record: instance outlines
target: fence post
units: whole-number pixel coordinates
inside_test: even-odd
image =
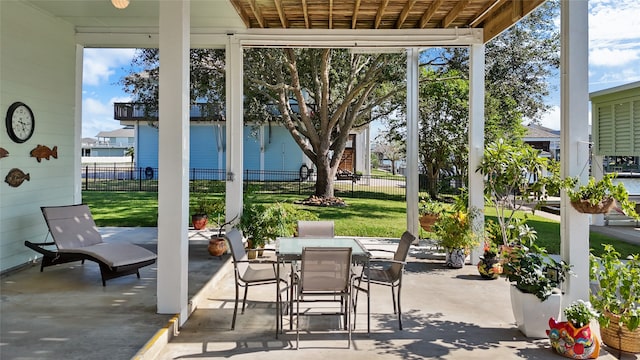
[[[86,165],[85,168],[85,190],[88,190],[88,184],[89,176],[88,169],[88,165]]]
[[[142,191],[142,169],[140,166],[138,169],[139,191]]]

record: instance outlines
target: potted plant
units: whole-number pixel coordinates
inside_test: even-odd
[[[474,218],[480,215],[479,209],[475,208],[467,208],[465,203],[463,197],[458,197],[454,206],[451,211],[442,214],[432,227],[432,230],[436,236],[436,240],[439,246],[443,247],[446,252],[446,258],[445,262],[446,266],[453,268],[462,268],[464,265],[467,251],[479,243],[479,237],[477,232],[473,228]]]
[[[419,221],[421,226],[424,231],[430,232],[433,225],[439,219],[440,215],[444,210],[443,204],[437,201],[435,201],[428,196],[420,198],[418,210],[419,212]]]
[[[255,258],[258,253],[257,249],[262,249],[266,243],[269,236],[269,230],[265,223],[264,214],[266,209],[264,205],[245,202],[242,213],[238,225],[239,228],[247,239],[248,254],[249,258]]]
[[[228,221],[221,223],[220,218],[224,219],[224,203],[222,209],[218,215],[217,220],[214,220],[217,226],[216,232],[210,238],[208,248],[209,255],[221,257],[227,250],[228,246],[225,237],[223,237],[222,232],[226,226],[232,224],[236,220],[237,216]]]
[[[552,348],[558,353],[566,357],[574,359],[579,359],[598,358],[600,345],[598,339],[594,334],[589,323],[600,315],[587,303],[582,300],[575,301],[563,310],[567,321],[559,322],[552,318],[548,319],[550,328],[547,332]]]
[[[483,279],[497,279],[503,272],[503,268],[499,256],[499,248],[502,243],[500,235],[500,229],[496,222],[489,220],[485,224],[485,237],[483,253],[477,265],[478,271]]]
[[[559,163],[549,158],[539,156],[539,151],[524,143],[510,143],[502,139],[486,145],[481,163],[477,170],[485,176],[485,196],[496,209],[496,216],[499,229],[499,237],[502,241],[504,246],[510,246],[515,231],[523,220],[516,215],[525,206],[533,206],[533,211],[544,203],[548,193],[555,193],[565,186],[565,182],[560,178]]]
[[[566,184],[567,192],[573,207],[578,211],[584,213],[607,213],[614,208],[617,200],[622,212],[635,219],[640,219],[635,209],[635,203],[629,200],[629,195],[623,183],[614,184],[613,179],[617,178],[617,173],[610,173],[605,175],[602,179],[597,181],[594,177],[590,177],[588,183],[580,186],[576,190],[577,178],[568,179]]]
[[[208,224],[209,216],[213,216],[220,208],[221,205],[224,212],[224,205],[219,201],[209,198],[205,196],[201,196],[196,199],[196,203],[193,209],[193,213],[191,218],[193,227],[197,230],[201,230],[205,228]]]
[[[604,244],[604,252],[599,258],[591,254],[590,259],[590,279],[596,283],[595,291],[592,287],[590,299],[595,309],[600,312],[599,319],[601,336],[604,343],[613,348],[629,352],[640,352],[640,255],[636,254],[626,260],[620,259],[620,255],[610,244]]]
[[[512,247],[510,253],[504,258],[504,274],[508,281],[512,283],[510,290],[512,308],[518,328],[528,337],[546,337],[547,320],[552,317],[558,319],[560,315],[561,305],[561,292],[558,287],[570,272],[570,267],[563,261],[557,261],[547,253],[545,249],[536,245],[537,233],[527,225],[518,225],[518,244]]]

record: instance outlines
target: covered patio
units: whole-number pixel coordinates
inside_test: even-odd
[[[170,1],[133,0],[125,10],[117,10],[106,0],[71,1],[25,0],[0,1],[2,21],[2,109],[16,101],[23,101],[31,105],[38,120],[37,130],[29,144],[16,145],[3,133],[2,144],[12,155],[1,163],[3,168],[20,167],[30,172],[32,180],[17,188],[0,187],[2,226],[3,270],[34,260],[34,255],[21,245],[25,240],[42,239],[47,235],[43,221],[35,226],[31,218],[40,218],[39,205],[81,203],[80,154],[82,51],[84,47],[159,47],[163,66],[160,75],[160,118],[165,120],[159,130],[159,166],[160,170],[159,191],[156,294],[147,305],[156,302],[156,313],[176,315],[178,326],[186,323],[192,308],[188,295],[189,279],[188,187],[189,150],[189,68],[188,51],[190,47],[218,47],[227,49],[227,102],[227,218],[234,218],[242,209],[243,159],[241,139],[243,121],[242,48],[254,46],[290,47],[301,46],[326,47],[403,48],[407,52],[408,94],[407,194],[416,194],[408,197],[407,230],[417,234],[417,104],[418,55],[420,48],[431,46],[468,46],[471,51],[470,138],[470,169],[477,168],[484,145],[484,43],[510,26],[541,4],[543,0],[423,1],[398,0],[329,2],[275,2],[182,0]],[[587,2],[564,0],[562,4],[562,172],[564,176],[578,176],[588,156],[587,107]],[[562,196],[562,257],[574,267],[577,277],[569,280],[564,302],[588,298],[588,248],[582,245],[588,234],[588,217],[573,210]],[[25,147],[38,143],[59,144],[60,159],[36,166],[29,158]],[[470,175],[470,205],[483,207],[483,182],[480,174],[473,171]],[[475,301],[459,307],[470,312],[482,312],[480,302]],[[505,305],[498,309],[506,317]]]
[[[426,242],[411,247],[403,287],[403,331],[398,331],[388,287],[372,287],[372,334],[367,336],[365,296],[360,298],[352,347],[347,349],[346,333],[340,332],[301,333],[300,350],[295,350],[295,332],[274,338],[275,292],[272,286],[251,288],[246,313],[239,316],[235,331],[230,330],[234,295],[233,267],[227,254],[221,260],[206,254],[206,240],[192,230],[189,235],[189,304],[193,313],[178,331],[177,316],[157,314],[153,305],[156,289],[157,267],[141,268],[142,279],[129,276],[110,281],[105,289],[100,287],[98,265],[74,263],[48,268],[41,274],[37,265],[2,277],[1,330],[2,345],[0,351],[3,359],[84,359],[89,353],[92,359],[209,359],[227,357],[253,359],[281,359],[293,356],[314,359],[338,358],[361,359],[413,359],[432,358],[455,359],[561,359],[551,349],[546,339],[525,338],[515,325],[510,306],[508,283],[502,280],[481,280],[475,267],[470,265],[454,270],[443,267],[443,256],[435,253]],[[101,232],[112,241],[133,241],[150,249],[156,246],[157,230],[153,228],[102,228]],[[361,239],[369,247],[394,249],[398,239]],[[616,359],[618,354],[601,351],[600,359]],[[624,236],[640,240],[630,227]],[[624,355],[621,360],[640,359],[638,355]]]

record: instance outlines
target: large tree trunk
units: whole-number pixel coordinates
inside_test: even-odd
[[[428,193],[432,199],[436,199],[438,195],[438,179],[439,167],[431,164],[425,168],[427,180],[427,189]]]
[[[318,157],[316,164],[317,170],[317,178],[315,186],[315,195],[319,197],[326,198],[330,198],[334,197],[334,182],[335,174],[337,169],[337,165],[333,169],[330,164],[330,160],[327,156]]]

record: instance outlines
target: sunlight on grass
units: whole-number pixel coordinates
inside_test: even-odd
[[[355,198],[345,198],[348,207],[319,207],[296,205],[301,208],[316,213],[321,220],[334,220],[336,235],[343,235],[373,237],[388,237],[399,238],[406,228],[406,202],[401,201]],[[83,192],[83,201],[90,207],[97,225],[102,226],[139,227],[157,227],[158,208],[157,193],[137,192]],[[560,223],[544,217],[528,214],[528,224],[537,231],[539,245],[543,246],[551,253],[558,254],[560,250]],[[590,233],[589,245],[597,256],[603,249],[602,244],[611,244],[625,257],[630,254],[640,253],[640,246],[628,243],[595,233]],[[303,199],[300,195],[270,195],[257,194],[254,201],[267,204],[275,202],[294,203]],[[496,208],[486,207],[485,212],[486,218],[495,220]],[[427,235],[422,229],[420,234]]]

